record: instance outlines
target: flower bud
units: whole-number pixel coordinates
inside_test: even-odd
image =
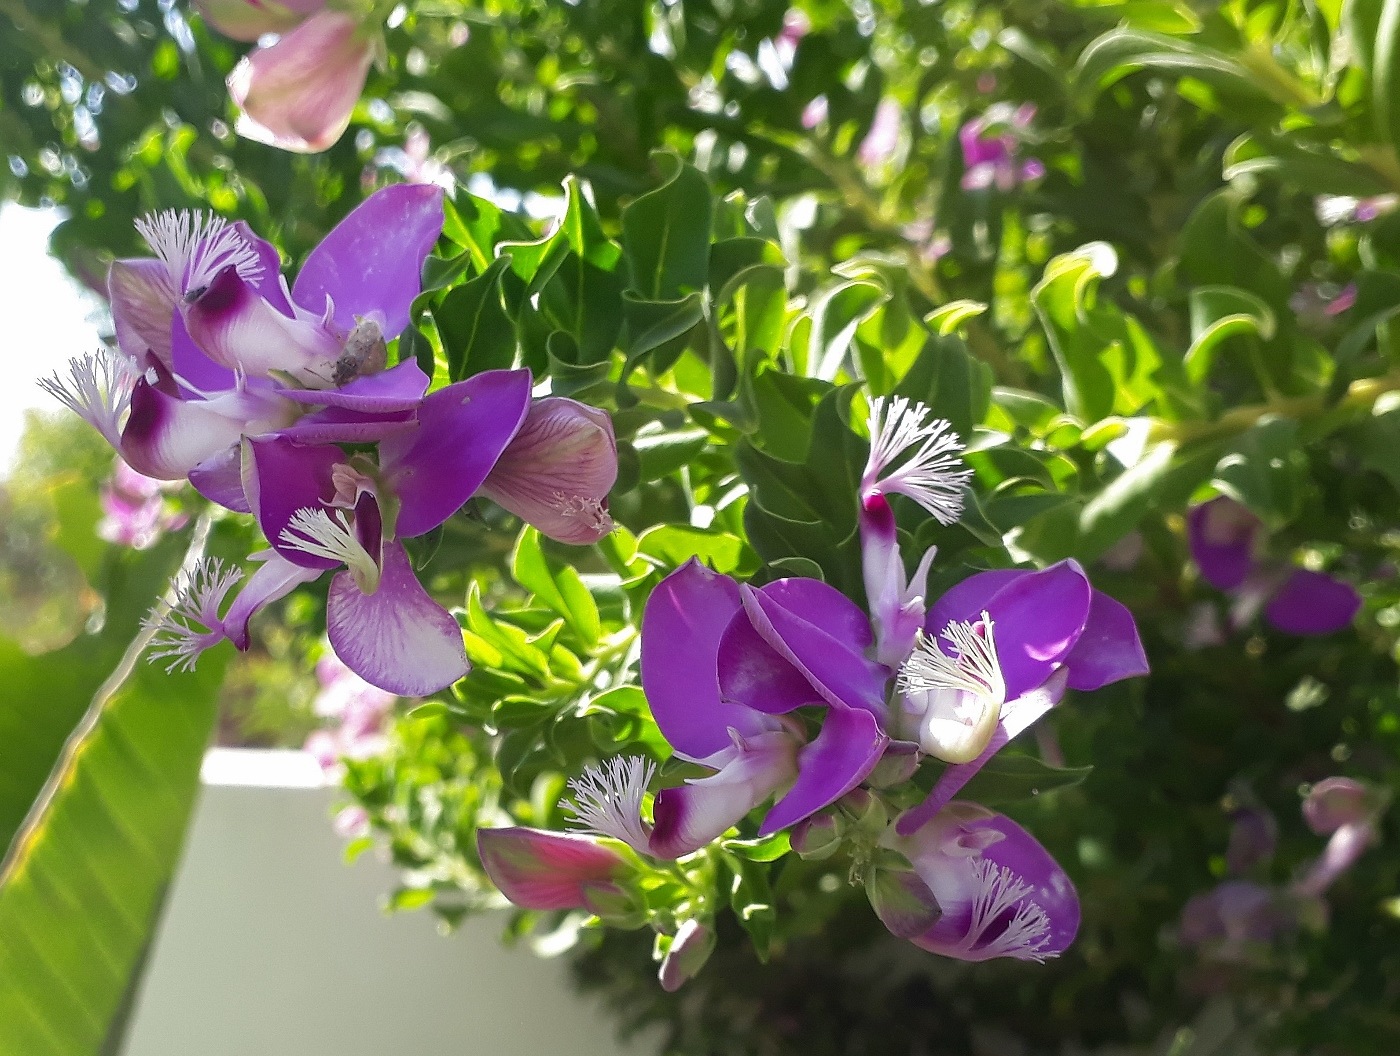
[[[1315,784],[1303,802],[1302,810],[1306,823],[1317,835],[1329,835],[1344,825],[1366,821],[1375,814],[1378,804],[1375,792],[1362,782],[1347,777],[1331,777]]]
[[[602,904],[606,891],[628,868],[626,861],[616,852],[587,836],[551,832],[523,827],[506,827],[478,830],[477,846],[482,865],[494,885],[513,903],[521,908],[542,910],[583,908],[591,902]]]
[[[895,936],[906,939],[913,939],[921,936],[936,924],[942,916],[942,910],[935,895],[908,863],[902,866],[887,864],[871,866],[865,880],[865,890],[876,915]]]
[[[362,91],[375,49],[374,33],[361,26],[357,19],[343,12],[326,10],[311,16],[268,48],[259,48],[240,62],[227,80],[230,95],[242,112],[236,130],[245,137],[283,149],[303,153],[317,153],[331,147],[343,134]]]
[[[688,919],[681,924],[664,955],[658,974],[662,988],[667,992],[675,992],[686,982],[698,974],[715,948],[716,938],[714,931],[707,925],[695,919]]]
[[[583,545],[593,543],[612,530],[613,524],[606,510],[607,495],[617,477],[617,454],[611,418],[605,412],[563,397],[547,397],[532,402],[525,421],[481,487],[481,493],[552,538],[562,542]]]
[[[802,859],[816,861],[830,857],[839,848],[845,826],[844,820],[833,813],[823,813],[800,822],[790,833],[790,846]]]

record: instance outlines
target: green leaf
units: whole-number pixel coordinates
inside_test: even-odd
[[[444,235],[469,253],[472,261],[479,272],[485,272],[497,255],[496,246],[503,241],[515,239],[528,239],[531,234],[529,227],[520,216],[504,211],[488,200],[468,194],[459,194],[455,200],[444,200],[445,216]]]
[[[891,297],[888,290],[880,283],[862,279],[847,282],[823,291],[816,299],[811,312],[812,325],[809,333],[805,372],[808,376],[833,382],[844,364],[857,328]]]
[[[1275,334],[1275,320],[1273,312],[1265,302],[1247,291],[1228,286],[1201,286],[1193,289],[1190,294],[1190,311],[1192,342],[1185,358],[1188,379],[1199,385],[1206,380],[1220,346],[1236,338],[1270,340]]]
[[[1292,521],[1300,511],[1304,493],[1309,483],[1308,462],[1300,444],[1298,422],[1288,419],[1268,416],[1239,437],[1216,467],[1214,482],[1221,491],[1247,506],[1273,528],[1277,529]]]
[[[756,572],[761,562],[748,544],[734,535],[713,529],[705,530],[682,524],[657,525],[645,532],[638,538],[638,551],[653,559],[665,569],[677,568],[693,557],[722,573],[746,578]]]
[[[986,312],[988,306],[981,302],[964,299],[948,302],[925,317],[926,324],[940,336],[948,336],[960,330],[966,322]]]
[[[482,274],[452,289],[432,311],[448,361],[450,381],[456,382],[486,370],[508,368],[514,364],[517,346],[515,327],[503,304],[501,282],[504,273],[509,267],[509,260],[497,257]]]
[[[655,153],[655,161],[663,172],[663,185],[635,199],[622,210],[622,245],[629,267],[632,290],[647,301],[676,301],[703,290],[708,280],[712,202],[710,186],[700,171],[671,153]]]
[[[699,291],[673,300],[651,300],[640,298],[629,290],[622,294],[622,313],[625,327],[620,343],[630,362],[686,333],[704,320],[704,297]]]
[[[96,1053],[119,1039],[119,1010],[134,984],[134,973],[151,939],[161,901],[171,878],[197,792],[200,762],[214,726],[216,693],[228,650],[205,654],[197,672],[173,675],[137,662],[145,637],[134,642],[126,663],[138,665],[112,692],[98,693],[0,869],[0,971],[7,982],[0,989],[0,1051],[38,1056]]]
[[[1151,509],[1170,511],[1182,507],[1196,487],[1208,478],[1221,449],[1217,443],[1179,456],[1171,444],[1160,444],[1145,453],[1140,460],[1113,479],[1084,506],[1080,519],[1080,537],[1076,547],[1078,556],[1084,560],[1092,560],[1100,556],[1137,525]]]
[[[1371,101],[1378,138],[1394,147],[1400,144],[1400,1],[1386,0],[1379,7],[1373,46],[1368,48],[1363,45],[1362,50],[1370,54]],[[1359,5],[1373,13],[1376,7],[1373,2]]]
[[[517,582],[533,593],[538,600],[562,617],[584,645],[590,649],[596,644],[601,633],[601,624],[596,603],[576,570],[568,566],[553,569],[544,555],[539,531],[527,525],[521,533],[512,558],[512,573]]]
[[[1006,752],[1000,752],[993,756],[966,785],[960,794],[964,798],[990,806],[1006,805],[1031,799],[1059,789],[1071,787],[1084,781],[1093,770],[1092,766],[1065,768],[1053,767],[1032,756]]]
[[[1247,65],[1230,54],[1163,34],[1128,27],[1111,30],[1090,43],[1081,54],[1074,72],[1075,95],[1086,101],[1129,74],[1142,69],[1193,77],[1238,96],[1258,101],[1298,105],[1300,99],[1285,86],[1258,75]]]

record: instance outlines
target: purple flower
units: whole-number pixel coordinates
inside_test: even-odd
[[[494,885],[514,904],[524,909],[545,910],[592,908],[591,903],[621,893],[618,883],[632,868],[619,853],[587,836],[552,832],[522,827],[478,829],[477,846],[482,865]]]
[[[1266,620],[1281,632],[1297,635],[1324,635],[1340,630],[1352,623],[1362,601],[1352,586],[1325,574],[1260,559],[1264,535],[1264,524],[1244,505],[1222,495],[1188,511],[1188,540],[1191,554],[1204,580],[1218,589],[1235,595],[1236,603],[1231,619],[1235,628],[1245,625],[1262,606]]]
[[[917,826],[912,835],[895,841],[895,846],[912,864],[914,876],[926,890],[936,911],[925,917],[880,915],[893,932],[926,950],[962,960],[979,961],[1002,957],[1039,961],[1061,954],[1074,940],[1081,918],[1076,892],[1066,873],[1034,838],[1012,820],[969,802],[948,803],[932,821]]]
[[[343,664],[334,654],[329,652],[316,663],[316,674],[322,688],[313,702],[313,710],[318,717],[329,721],[327,727],[311,732],[303,748],[315,757],[324,770],[332,772],[337,770],[342,759],[362,759],[381,752],[385,743],[383,727],[398,698],[393,694],[370,684]]]
[[[237,496],[237,445],[241,437],[285,430],[300,419],[298,437],[314,429],[319,440],[368,441],[409,421],[428,380],[409,363],[375,378],[384,365],[384,344],[407,326],[409,306],[420,289],[420,269],[443,223],[441,192],[437,188],[397,186],[377,192],[348,215],[309,256],[288,296],[275,249],[241,224],[174,211],[146,218],[138,224],[156,256],[114,262],[108,284],[119,347],[73,363],[69,380],[47,379],[44,387],[100,431],[134,470],[163,480],[191,476],[198,490],[219,502]],[[393,387],[397,402],[377,398]]]
[[[103,485],[100,496],[103,517],[97,528],[99,536],[109,542],[139,550],[153,546],[165,532],[178,529],[186,523],[187,517],[171,508],[166,498],[171,483],[140,474],[118,459],[110,478]]]
[[[1327,228],[1344,223],[1368,223],[1395,210],[1400,203],[1400,197],[1392,193],[1363,198],[1345,196],[1319,195],[1315,200],[1315,209],[1319,223]]]
[[[1257,866],[1267,864],[1272,858],[1277,847],[1278,829],[1277,822],[1271,813],[1259,806],[1241,806],[1230,813],[1232,824],[1226,854],[1226,868],[1232,876],[1241,876],[1247,874]]]
[[[958,134],[963,157],[964,170],[960,185],[966,190],[979,190],[994,186],[1003,191],[1010,191],[1019,184],[1041,178],[1045,172],[1044,165],[1036,158],[1018,159],[1020,144],[1035,115],[1035,105],[1027,104],[1014,108],[1004,102],[992,106],[983,115],[965,122]]]
[[[873,168],[884,164],[893,158],[898,148],[903,124],[902,112],[898,103],[890,98],[884,98],[879,102],[867,133],[857,149],[857,159],[862,165]]]
[[[382,47],[380,29],[364,25],[357,16],[334,10],[323,10],[309,16],[268,47],[260,47],[241,61],[227,79],[229,94],[241,112],[236,128],[242,136],[285,150],[303,153],[320,153],[335,144],[346,130],[378,48]]]
[[[1316,834],[1329,836],[1329,840],[1321,856],[1307,866],[1293,888],[1296,893],[1306,896],[1319,897],[1342,875],[1352,867],[1366,849],[1379,841],[1380,835],[1378,821],[1387,804],[1388,797],[1385,792],[1352,778],[1332,777],[1319,782],[1309,791],[1302,808],[1305,821]]]
[[[1183,907],[1178,928],[1178,940],[1185,945],[1196,947],[1220,960],[1241,960],[1251,948],[1270,943],[1296,927],[1297,916],[1274,889],[1247,880],[1228,880],[1209,891],[1195,896]]]

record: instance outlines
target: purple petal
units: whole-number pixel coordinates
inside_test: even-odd
[[[649,850],[655,857],[674,859],[699,849],[720,836],[781,787],[791,782],[796,775],[796,744],[786,729],[767,732],[740,742],[721,755],[728,757],[716,774],[659,792],[653,806],[654,826],[649,842]]]
[[[188,474],[189,482],[206,498],[236,512],[248,514],[252,512],[244,493],[241,472],[241,449],[239,444],[233,444],[199,463]]]
[[[611,884],[626,870],[626,863],[617,853],[586,836],[516,827],[477,830],[477,849],[483,867],[494,885],[515,905],[525,909],[552,910],[582,908],[586,903],[586,887]]]
[[[274,552],[268,551],[262,559],[264,563],[246,583],[221,621],[224,633],[240,651],[249,648],[248,624],[251,617],[264,606],[285,596],[298,586],[315,580],[322,574],[322,569],[308,569],[287,561]]]
[[[339,562],[307,553],[283,542],[282,534],[298,511],[307,508],[326,508],[334,494],[331,470],[344,457],[336,447],[303,445],[277,436],[250,438],[244,441],[242,471],[245,495],[269,544],[293,564],[321,570],[339,567]]]
[[[1068,672],[1062,668],[1036,689],[1004,705],[997,729],[981,754],[971,762],[951,765],[941,774],[925,801],[902,815],[897,825],[898,834],[907,836],[935,817],[997,752],[1051,709],[1061,699],[1066,687]]]
[[[340,572],[333,578],[327,602],[327,635],[334,651],[345,665],[371,684],[404,697],[424,696],[443,689],[467,674],[469,670],[462,633],[454,618],[431,598],[418,581],[401,544],[391,543],[383,547],[383,561],[378,589],[371,595],[362,594],[350,572]]]
[[[255,234],[246,222],[238,221],[233,225],[248,247],[252,249],[261,267],[250,281],[253,288],[275,309],[285,315],[291,316],[295,314],[292,306],[286,295],[281,273],[282,265],[280,254],[274,245]]]
[[[187,385],[206,394],[233,389],[237,384],[237,375],[234,371],[213,361],[201,351],[190,336],[182,314],[175,312],[169,324],[171,370]]]
[[[832,804],[861,783],[875,767],[889,742],[872,713],[861,709],[832,708],[827,710],[821,731],[816,738],[798,753],[798,778],[791,789],[777,802],[764,819],[758,835],[765,836],[789,827]]]
[[[385,439],[380,446],[380,466],[402,504],[398,522],[398,536],[408,538],[427,532],[447,520],[477,491],[525,419],[529,403],[531,378],[529,370],[497,370],[484,372],[431,394],[419,405],[419,428]]]
[[[303,389],[283,388],[278,390],[281,395],[303,404],[338,407],[368,413],[389,413],[413,410],[420,404],[430,381],[414,360],[408,359],[387,370],[357,377],[338,389]]]
[[[1313,786],[1304,801],[1302,811],[1309,828],[1318,835],[1328,835],[1345,824],[1353,824],[1367,820],[1376,813],[1377,794],[1367,785],[1355,779],[1337,776],[1324,779]]]
[[[1188,543],[1193,558],[1204,580],[1220,591],[1233,591],[1243,583],[1255,566],[1254,554],[1262,523],[1248,508],[1228,497],[1222,496],[1191,508],[1188,512]]]
[[[368,413],[336,407],[328,407],[299,418],[294,424],[278,431],[282,437],[307,444],[358,443],[374,443],[412,429],[416,424],[416,416],[412,410],[389,413]]]
[[[107,287],[118,345],[127,355],[142,361],[149,350],[168,365],[171,360],[171,319],[178,298],[162,261],[148,258],[116,260],[109,268]]]
[[[1265,617],[1274,627],[1286,633],[1305,636],[1326,635],[1343,629],[1351,624],[1362,604],[1361,596],[1348,584],[1322,573],[1299,569],[1294,571],[1274,595],[1265,610]]]
[[[212,400],[183,400],[165,390],[174,387],[168,374],[153,384],[142,376],[133,389],[129,416],[121,437],[120,452],[130,466],[145,475],[162,479],[181,479],[196,466],[236,443],[245,432],[260,432],[283,425],[288,417],[285,402],[251,392],[231,393]]]
[[[1092,595],[1088,619],[1081,635],[1065,660],[1069,675],[1068,685],[1072,690],[1090,691],[1122,679],[1148,674],[1148,663],[1132,615],[1126,607],[1102,592],[1095,590]]]
[[[607,497],[617,477],[617,451],[611,419],[607,413],[566,398],[548,397],[534,401],[522,426],[482,485],[482,493],[554,540],[585,546],[597,541],[613,529],[613,524],[606,511]]]
[[[744,734],[756,734],[764,728],[764,716],[743,706],[722,703],[717,666],[721,638],[732,618],[742,609],[738,586],[732,579],[703,566],[694,558],[668,576],[652,591],[644,610],[641,635],[641,681],[653,715],[664,736],[679,755],[698,761],[728,748],[730,727]]]
[[[1078,897],[1067,874],[1042,846],[1020,826],[1003,815],[994,815],[970,804],[953,804],[948,815],[921,831],[911,843],[910,859],[944,912],[938,922],[912,942],[922,948],[961,960],[978,961],[1006,956],[1039,961],[1060,954],[1072,943],[1081,921]]]
[[[265,376],[274,371],[285,371],[314,381],[319,375],[329,380],[331,368],[342,352],[342,344],[317,321],[293,318],[277,310],[230,265],[218,274],[197,300],[185,306],[185,322],[193,342],[215,363],[256,376]]]
[[[347,333],[356,325],[356,317],[379,313],[385,340],[392,340],[408,326],[410,305],[421,290],[422,266],[442,230],[444,218],[442,189],[428,185],[394,185],[374,193],[343,219],[309,255],[293,286],[293,299],[301,306],[318,313],[324,310],[328,296],[334,305],[336,325]]]
[[[885,713],[885,686],[891,673],[850,646],[865,648],[873,641],[867,620],[863,632],[843,631],[855,636],[839,639],[827,631],[848,627],[851,601],[821,581],[807,580],[805,585],[792,586],[797,580],[778,581],[756,592],[746,585],[740,587],[741,600],[753,626],[769,645],[802,673],[818,692],[833,706],[862,708],[879,717]]]
[[[756,629],[746,613],[742,610],[735,613],[720,639],[717,658],[720,697],[725,702],[773,715],[784,714],[802,706],[824,704],[823,698],[804,674],[771,646]]]
[[[864,651],[873,645],[873,635],[869,620],[860,606],[833,587],[821,580],[803,577],[793,577],[773,581],[757,591],[767,601],[771,600],[812,626],[857,650]]]
[[[925,623],[926,632],[937,636],[951,621],[970,622],[977,620],[992,596],[1004,587],[1032,574],[1030,570],[1008,569],[994,569],[975,573],[949,589],[931,605]]]
[[[1072,560],[1059,563],[1043,571],[1019,574],[985,572],[971,579],[997,587],[980,607],[954,619],[971,620],[985,610],[993,621],[997,654],[1010,700],[1038,687],[1058,667],[1076,643],[1087,622],[1093,592],[1081,567]],[[948,622],[938,622],[949,607],[942,598],[931,611],[926,626],[931,634],[940,634]],[[959,607],[975,598],[970,590],[959,591]]]
[[[659,969],[658,976],[662,989],[669,993],[676,992],[704,966],[716,944],[716,937],[712,928],[691,917],[681,924]]]

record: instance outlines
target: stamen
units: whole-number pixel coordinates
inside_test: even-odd
[[[583,519],[592,530],[603,532],[611,532],[615,527],[615,523],[599,501],[592,498],[581,496],[567,496],[562,493],[555,493],[554,504],[563,516]]]
[[[974,872],[979,888],[973,904],[969,931],[964,946],[988,957],[1005,956],[1041,962],[1054,955],[1042,952],[1050,937],[1050,918],[1039,904],[1027,897],[1032,893],[1032,888],[1006,866],[994,863],[984,857],[974,865]],[[998,935],[979,948],[977,944],[992,925],[1017,902],[1021,902],[1011,919]]]
[[[886,398],[872,399],[867,424],[871,439],[871,449],[861,483],[862,495],[900,493],[914,500],[943,525],[951,524],[961,515],[963,504],[962,494],[972,473],[960,460],[964,445],[945,419],[926,420],[931,412],[924,404],[910,401],[904,397],[892,397],[886,405]],[[899,469],[886,472],[894,461],[918,443],[918,448]]]
[[[921,630],[914,651],[898,672],[898,690],[908,695],[940,689],[950,689],[994,698],[1004,703],[1005,685],[996,652],[993,623],[985,610],[978,621],[952,621],[940,635],[955,649],[956,656],[945,654],[936,640]]]
[[[254,247],[225,219],[209,214],[187,210],[165,210],[136,220],[134,224],[151,249],[165,266],[174,292],[179,296],[201,291],[226,267],[233,266],[242,280],[251,281],[263,275],[263,265]]]
[[[141,374],[127,356],[109,349],[104,349],[93,355],[70,360],[68,380],[56,373],[39,381],[41,387],[90,424],[115,448],[120,448],[122,424],[129,408],[133,389]]]
[[[362,593],[369,595],[377,590],[380,574],[378,563],[357,538],[345,513],[339,510],[334,511],[334,515],[321,508],[304,508],[297,511],[280,535],[281,543],[310,555],[345,564],[351,573]]]
[[[563,804],[575,817],[572,823],[577,831],[610,837],[622,841],[641,854],[648,854],[650,832],[641,815],[643,796],[656,770],[655,764],[641,756],[619,756],[606,760],[602,765],[587,767],[580,776],[568,783],[576,798]]]
[[[240,569],[225,566],[221,560],[207,558],[200,561],[175,587],[175,597],[168,608],[156,607],[144,618],[143,626],[154,633],[149,649],[148,662],[169,658],[168,672],[193,669],[200,654],[226,637],[219,611],[228,593],[243,578]]]

